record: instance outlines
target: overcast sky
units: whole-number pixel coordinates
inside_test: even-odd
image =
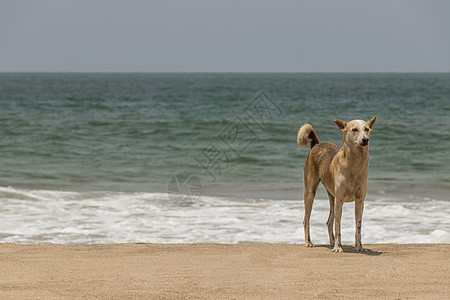
[[[230,1],[197,0],[99,1],[0,0],[0,72],[228,72],[450,72],[450,1],[393,1],[281,1],[250,0]]]

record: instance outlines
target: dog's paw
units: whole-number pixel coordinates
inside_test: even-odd
[[[356,250],[357,250],[361,252],[363,252],[367,251],[367,249],[362,247],[363,246],[359,246],[359,248],[357,245]]]
[[[341,246],[334,246],[333,251],[334,252],[339,253],[343,252],[343,250]]]
[[[305,242],[306,247],[314,247],[314,246],[311,242],[307,242],[306,244]]]

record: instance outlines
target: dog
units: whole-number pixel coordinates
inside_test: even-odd
[[[342,252],[341,237],[341,221],[343,202],[355,202],[355,222],[356,226],[355,241],[357,251],[365,251],[361,242],[361,228],[364,203],[368,185],[369,149],[369,137],[376,119],[375,115],[370,121],[354,120],[347,122],[336,119],[335,122],[340,131],[344,133],[342,148],[332,143],[321,143],[313,127],[309,124],[305,124],[298,130],[297,141],[298,145],[302,147],[310,146],[311,148],[308,154],[303,171],[304,198],[305,212],[303,224],[305,233],[305,243],[307,247],[312,247],[310,235],[310,217],[314,199],[319,182],[321,181],[327,192],[330,204],[330,211],[327,223],[330,243],[333,248],[333,252]],[[333,235],[333,222],[335,229],[335,235]]]

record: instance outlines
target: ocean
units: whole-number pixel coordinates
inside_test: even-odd
[[[103,74],[1,73],[0,78],[0,242],[33,243],[116,243],[139,242],[176,243],[210,242],[233,243],[242,241],[259,242],[303,243],[303,210],[302,169],[309,149],[298,148],[296,137],[299,127],[308,121],[315,129],[320,140],[342,145],[342,135],[333,120],[369,119],[377,115],[370,143],[369,188],[365,203],[362,234],[364,243],[450,243],[450,74],[184,74]],[[311,235],[313,243],[328,243],[326,223],[328,215],[328,199],[320,185],[312,213]],[[344,204],[341,240],[348,245],[354,243],[354,204]]]

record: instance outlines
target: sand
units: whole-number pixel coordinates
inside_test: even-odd
[[[97,245],[56,245],[47,243],[34,245],[0,244],[0,298],[121,298],[182,299],[271,299],[278,298],[307,299],[364,298],[400,299],[408,298],[423,299],[450,299],[450,244],[409,244],[405,245],[389,244],[366,245],[371,251],[357,254],[352,246],[344,246],[344,253],[334,253],[326,245],[307,248],[303,245],[245,243],[233,244],[123,244]]]

